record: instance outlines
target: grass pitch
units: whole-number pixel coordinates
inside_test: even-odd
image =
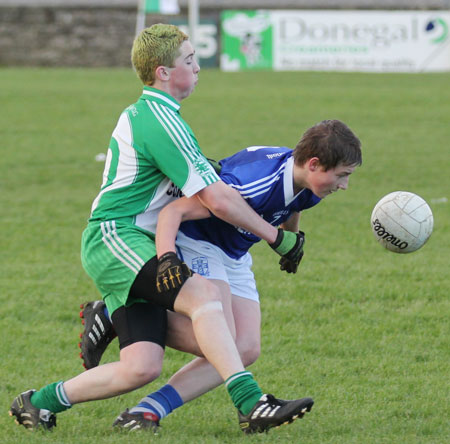
[[[275,255],[262,243],[253,248],[254,268],[262,302],[262,356],[251,368],[263,389],[282,397],[311,396],[317,401],[312,412],[293,424],[263,435],[248,437],[241,435],[234,408],[222,387],[183,407],[164,420],[160,436],[137,432],[131,436],[110,429],[116,415],[167,380],[174,371],[189,360],[188,356],[168,349],[161,378],[148,386],[118,398],[79,405],[58,416],[58,427],[51,433],[30,433],[14,425],[7,413],[12,399],[21,391],[71,377],[82,371],[77,345],[81,325],[78,316],[79,303],[99,296],[81,266],[79,256],[80,237],[101,182],[103,163],[94,160],[97,154],[106,152],[111,132],[121,111],[140,95],[141,87],[131,70],[0,69],[1,137],[0,189],[1,221],[0,327],[5,337],[0,344],[0,412],[1,442],[6,444],[39,443],[236,443],[240,442],[331,444],[392,443],[425,444],[449,442],[449,308],[450,171],[449,156],[450,74],[417,74],[271,73],[267,72],[231,73],[203,70],[196,93],[182,104],[182,114],[193,128],[207,157],[221,158],[251,144],[295,146],[303,131],[322,119],[337,118],[347,123],[363,141],[363,164],[350,179],[350,188],[325,199],[319,206],[304,213],[301,225],[307,236],[306,253],[297,276],[280,273]],[[435,231],[423,249],[408,255],[398,255],[382,249],[371,233],[369,219],[373,206],[383,195],[395,190],[413,191],[426,199],[434,212]],[[105,360],[115,360],[118,352],[117,341],[106,353]]]

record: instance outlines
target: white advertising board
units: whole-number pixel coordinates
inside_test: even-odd
[[[258,69],[289,70],[308,70],[390,72],[419,72],[450,71],[450,11],[336,11],[326,10],[318,11],[281,10],[277,11],[225,11],[222,17],[222,46],[221,67],[225,70]]]

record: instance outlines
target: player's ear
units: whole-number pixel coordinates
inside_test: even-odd
[[[170,72],[168,68],[164,66],[158,66],[156,69],[155,73],[155,77],[160,80],[163,81],[168,81],[170,77]]]
[[[320,167],[320,161],[318,157],[311,157],[307,162],[307,164],[308,170],[312,172],[318,170]]]

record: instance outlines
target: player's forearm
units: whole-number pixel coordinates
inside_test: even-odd
[[[217,217],[224,220],[229,223],[244,229],[267,241],[270,244],[275,242],[278,233],[276,228],[271,225],[261,217],[249,206],[238,192],[221,181],[207,187],[198,194],[200,201]]]
[[[156,246],[158,258],[165,253],[170,251],[175,252],[175,241],[181,223],[186,220],[200,219],[209,217],[210,215],[208,209],[203,206],[195,196],[190,198],[183,197],[171,203],[162,209],[160,213],[159,212],[156,234]]]
[[[290,216],[288,220],[281,224],[280,227],[285,230],[293,232],[298,232],[299,230],[299,226],[300,214],[299,212],[295,212]]]
[[[167,206],[159,213],[156,234],[156,249],[158,258],[167,252],[176,252],[175,245],[175,241],[178,230],[182,220],[181,212],[174,210],[164,211],[170,206]]]

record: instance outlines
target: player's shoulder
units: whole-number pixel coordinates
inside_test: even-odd
[[[250,146],[244,149],[237,153],[237,154],[241,153],[246,156],[255,158],[256,159],[271,159],[285,155],[287,153],[292,153],[292,149],[282,146],[272,146],[256,145],[254,146]]]
[[[240,151],[234,155],[220,161],[222,167],[220,176],[226,183],[245,184],[264,181],[274,177],[276,175],[281,175],[284,170],[284,166],[291,155],[292,150],[286,147],[264,146],[252,146]]]
[[[131,121],[138,121],[142,119],[147,119],[152,113],[149,106],[145,100],[138,100],[138,101],[129,105],[123,112],[127,117]]]
[[[250,146],[237,152],[233,155],[220,161],[222,167],[232,168],[236,166],[241,166],[247,164],[251,164],[255,165],[255,162],[270,163],[274,163],[273,161],[277,159],[283,160],[291,155],[292,151],[290,148],[277,146],[263,146],[259,145],[257,146]]]
[[[122,120],[124,124],[132,128],[133,136],[138,138],[142,137],[145,139],[149,131],[151,131],[153,135],[159,134],[163,135],[167,133],[174,120],[177,120],[177,113],[168,107],[163,103],[157,103],[154,107],[149,104],[154,102],[141,98],[124,109],[119,120]]]

